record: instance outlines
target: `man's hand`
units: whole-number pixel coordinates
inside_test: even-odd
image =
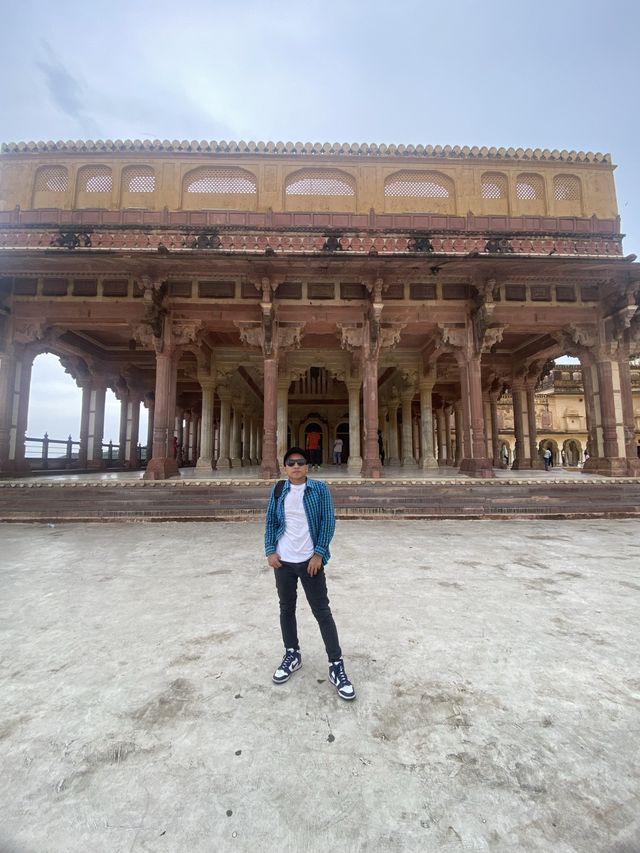
[[[267,558],[268,564],[271,568],[275,569],[279,569],[282,564],[279,555],[276,553],[271,553]]]
[[[322,567],[322,556],[318,554],[314,554],[309,561],[307,571],[310,576],[315,576]]]

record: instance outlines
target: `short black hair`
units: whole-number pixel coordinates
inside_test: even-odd
[[[302,456],[305,460],[308,465],[309,461],[307,451],[299,447],[290,447],[286,452],[284,456],[283,463],[286,464],[288,458],[294,455],[298,455]]]

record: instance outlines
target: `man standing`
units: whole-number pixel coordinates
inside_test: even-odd
[[[322,434],[315,426],[306,433],[306,446],[309,458],[313,469],[317,469],[320,465],[322,461],[321,456],[321,450]]]
[[[343,440],[339,437],[337,437],[334,442],[333,451],[333,461],[335,465],[341,465],[342,460],[343,444]]]
[[[285,651],[282,661],[272,677],[275,683],[284,683],[302,664],[296,621],[297,584],[299,578],[321,632],[329,662],[329,678],[342,699],[351,700],[355,698],[355,691],[346,674],[336,627],[329,604],[324,567],[330,557],[329,547],[335,528],[335,514],[331,494],[325,482],[308,478],[308,460],[305,450],[292,446],[285,455],[284,462],[288,480],[277,483],[272,491],[266,513],[265,552],[269,565],[274,571],[280,609],[280,622]]]

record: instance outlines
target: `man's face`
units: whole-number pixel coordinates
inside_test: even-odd
[[[290,483],[297,484],[304,482],[307,476],[308,470],[308,465],[305,459],[298,454],[294,454],[287,458],[285,465],[286,473]]]

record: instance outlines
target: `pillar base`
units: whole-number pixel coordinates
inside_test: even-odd
[[[449,462],[449,460],[442,458],[438,458],[437,463],[438,467],[449,467],[453,464]]]
[[[470,458],[462,458],[460,465],[460,472],[472,477],[483,478],[487,479],[496,477],[493,468],[492,459],[488,458],[480,458],[476,459]]]
[[[195,468],[198,470],[212,471],[214,467],[214,461],[209,457],[202,457],[202,456],[198,458]]]
[[[99,460],[88,460],[85,468],[89,471],[96,471],[103,470],[105,467],[103,461]]]
[[[29,475],[35,473],[27,462],[23,460],[18,461],[10,460],[0,465],[0,476],[11,477],[20,477]]]
[[[434,456],[427,456],[421,460],[420,467],[424,470],[434,470],[439,468],[439,465],[437,461]]]
[[[172,477],[179,476],[179,471],[177,463],[174,458],[167,458],[158,457],[150,459],[142,479],[149,480],[161,480],[168,479]]]
[[[627,459],[628,476],[635,477],[640,477],[640,458],[635,459]]]
[[[217,470],[226,470],[231,468],[231,460],[228,458],[219,457],[217,461]]]
[[[231,467],[235,468],[242,467],[242,461],[239,457],[235,457],[230,460]]]
[[[262,479],[272,479],[280,477],[280,470],[278,465],[276,461],[269,463],[264,459],[260,467],[260,475]]]
[[[531,469],[536,470],[544,470],[544,460],[538,457],[531,461]]]
[[[410,469],[417,470],[419,466],[415,459],[413,457],[402,459],[402,467],[406,469]]]
[[[520,460],[516,458],[511,465],[511,470],[531,470],[532,465],[530,459],[524,459]]]
[[[366,478],[380,479],[382,475],[382,467],[379,461],[371,463],[364,461],[362,466],[362,470],[361,477]]]
[[[361,474],[363,462],[362,458],[359,456],[349,456],[347,463],[347,472],[351,474],[356,476],[360,476]]]
[[[623,457],[615,457],[611,458],[603,457],[589,457],[582,469],[584,474],[598,474],[617,477],[632,476],[629,472],[628,463],[634,460],[628,460]]]

